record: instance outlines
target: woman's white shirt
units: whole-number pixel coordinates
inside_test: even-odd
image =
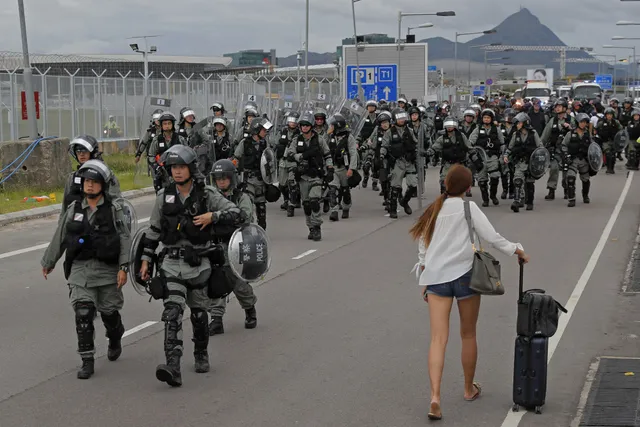
[[[464,202],[462,198],[453,197],[446,199],[436,221],[434,232],[429,247],[425,247],[423,239],[419,240],[419,260],[416,266],[418,273],[423,265],[425,267],[419,278],[419,285],[424,286],[439,284],[453,281],[471,270],[473,263],[473,251],[470,239],[468,227],[464,213]],[[513,243],[498,234],[485,215],[474,201],[469,201],[472,223],[483,244],[488,244],[506,255],[512,256],[517,249],[524,250],[519,243]],[[480,247],[475,236],[476,248]]]

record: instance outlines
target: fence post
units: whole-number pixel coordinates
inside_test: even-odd
[[[125,137],[129,137],[128,130],[128,118],[127,99],[126,80],[131,72],[130,69],[127,74],[123,75],[118,71],[115,72],[120,76],[122,80],[123,90],[123,111],[124,117],[123,130],[123,134]]]
[[[202,79],[204,80],[205,98],[205,110],[204,117],[208,117],[208,108],[210,107],[209,96],[209,81],[213,75],[211,73],[208,77],[203,76],[205,75],[199,74]]]
[[[189,77],[187,77],[182,73],[181,72],[182,77],[186,80],[186,96],[187,94],[186,102],[187,106],[190,106],[190,92],[189,88],[190,80],[194,75],[194,73],[191,73]]]
[[[65,67],[64,69],[70,78],[71,114],[72,129],[71,133],[70,138],[73,138],[77,132],[76,125],[76,110],[75,87],[75,76],[79,73],[80,69],[78,67],[74,73],[70,73]],[[61,137],[64,135],[60,135]]]
[[[169,98],[170,98],[169,81],[173,76],[176,73],[174,72],[173,72],[168,76],[163,73],[165,72],[161,72],[161,75],[165,78],[166,82],[166,97]]]
[[[15,87],[16,85],[15,76],[19,67],[16,67],[13,71],[9,71],[5,66],[4,69],[10,77],[10,94],[11,98],[10,103],[10,130],[11,140],[17,140],[17,128],[15,124],[16,120],[15,103],[16,94],[15,93]]]
[[[104,134],[103,127],[103,114],[102,116],[103,108],[103,101],[102,76],[108,71],[105,69],[99,74],[92,69],[93,74],[97,77],[98,95],[98,102],[99,106],[98,111],[98,125],[99,131]]]
[[[40,75],[41,79],[41,85],[42,87],[40,100],[42,105],[42,125],[43,123],[42,132],[43,137],[48,135],[47,122],[47,91],[46,74],[52,69],[49,66],[44,73],[40,71],[36,66],[31,67],[36,70],[36,72]]]

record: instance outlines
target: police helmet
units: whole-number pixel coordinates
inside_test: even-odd
[[[249,117],[250,116],[254,118],[259,116],[257,108],[254,107],[250,105],[246,105],[244,109],[244,113],[245,117]]]
[[[607,114],[611,114],[615,117],[616,112],[615,111],[612,107],[607,107],[604,112],[605,116]]]
[[[402,97],[401,97],[397,100],[398,104],[401,103],[407,104],[407,102],[406,98]]]
[[[565,108],[565,109],[568,108],[568,101],[564,98],[560,98],[555,102],[555,106],[561,106]]]
[[[486,102],[486,98],[483,96],[479,96],[477,99],[478,103],[482,102]]]
[[[180,115],[181,121],[184,121],[188,115],[193,115],[195,119],[196,113],[189,107],[185,107],[180,110]]]
[[[298,120],[300,116],[300,114],[296,112],[290,112],[286,117],[286,122],[287,124],[292,123],[298,123]]]
[[[448,128],[453,128],[457,129],[458,127],[458,122],[452,117],[448,117],[444,120],[443,124],[443,128],[447,129]]]
[[[257,112],[258,108],[258,105],[253,101],[249,101],[244,105],[244,109],[245,113],[248,109],[255,109]]]
[[[268,120],[264,118],[255,118],[251,123],[249,127],[249,133],[252,135],[258,135],[262,129],[264,129],[268,131],[273,127],[272,123]]]
[[[421,104],[417,106],[422,116],[423,115],[427,114],[427,107],[422,104]]]
[[[371,106],[376,108],[377,110],[378,106],[378,103],[374,100],[370,100],[366,102],[365,107],[369,107]]]
[[[625,97],[623,101],[623,104],[628,104],[626,103],[633,105],[633,99],[630,97]]]
[[[470,108],[479,112],[481,110],[481,106],[479,104],[475,103],[470,105]]]
[[[151,123],[153,123],[159,119],[163,112],[163,110],[161,109],[156,109],[152,114],[151,119]]]
[[[312,114],[310,113],[305,113],[301,115],[301,116],[298,120],[298,124],[301,126],[307,125],[308,126],[313,126],[314,122],[314,118]]]
[[[515,124],[519,123],[523,123],[525,127],[529,127],[530,123],[530,118],[527,113],[521,112],[514,117],[513,122]]]
[[[634,108],[633,109],[631,115],[632,117],[636,115],[640,115],[640,108],[636,108],[638,107]]]
[[[611,104],[615,102],[615,103],[619,104],[619,99],[615,97],[614,97],[610,99],[609,103]]]
[[[584,113],[580,113],[576,115],[576,122],[580,123],[581,122],[590,122],[590,118],[588,114]]]
[[[338,113],[330,117],[328,124],[333,127],[335,135],[340,135],[344,133],[348,132],[348,128],[346,120],[343,115]]]
[[[464,117],[470,116],[474,118],[476,117],[476,112],[472,109],[468,109],[464,111],[463,116]]]
[[[420,110],[415,106],[411,106],[407,111],[410,118],[414,113],[417,113],[420,117]]]
[[[388,121],[386,122],[391,122],[392,118],[392,116],[390,112],[388,111],[381,111],[378,115],[376,119],[377,123],[380,124],[383,122]]]
[[[220,111],[224,114],[225,113],[225,109],[223,104],[219,102],[214,102],[210,108],[214,113]]]
[[[408,121],[409,117],[407,113],[404,109],[400,108],[397,108],[393,110],[392,115],[393,121],[396,123],[401,120]]]
[[[225,118],[223,117],[215,117],[211,122],[214,126],[217,124],[222,124],[226,129],[227,125],[227,122]]]
[[[489,116],[493,121],[495,118],[495,113],[492,109],[488,108],[484,108],[481,113],[481,117]]]
[[[214,180],[225,178],[229,178],[230,184],[228,190],[234,190],[237,186],[237,180],[238,182],[237,173],[237,169],[231,160],[227,159],[222,159],[215,162],[212,169],[212,173]]]
[[[327,114],[325,110],[321,108],[319,108],[313,113],[314,119],[320,117],[324,119],[326,122],[327,116]]]
[[[166,111],[168,112],[163,112],[158,119],[160,123],[164,122],[165,121],[171,121],[173,125],[174,123],[175,125],[176,118],[174,114],[170,112]]]
[[[98,150],[99,146],[97,140],[93,136],[87,135],[78,136],[71,141],[69,145],[69,151],[72,157],[78,162],[77,152],[82,151],[91,153],[91,159],[99,157],[99,152]]]
[[[504,100],[500,100],[497,105],[498,105],[498,108],[503,109],[505,109],[507,105],[505,101]]]
[[[388,104],[384,103],[386,104],[381,104],[379,109],[381,110],[379,111],[385,111],[390,112],[390,108]]]
[[[171,147],[162,155],[161,162],[166,167],[170,167],[174,165],[190,165],[195,164],[197,160],[197,156],[195,151],[190,147],[183,145],[179,144]]]
[[[106,194],[108,185],[112,178],[112,172],[105,163],[99,160],[92,159],[84,163],[78,170],[77,175],[84,179],[88,179],[102,183],[102,192]]]

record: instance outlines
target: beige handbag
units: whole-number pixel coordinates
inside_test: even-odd
[[[470,288],[481,295],[502,295],[506,292],[501,281],[501,267],[499,261],[489,253],[483,250],[478,235],[478,242],[479,250],[476,249],[474,238],[477,234],[473,225],[470,210],[469,202],[464,199],[464,210],[465,216],[468,226],[470,239],[474,253],[472,271],[470,284]]]

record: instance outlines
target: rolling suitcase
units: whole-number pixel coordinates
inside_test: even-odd
[[[513,386],[513,411],[517,412],[521,406],[526,409],[535,409],[536,414],[540,414],[542,406],[545,404],[547,381],[548,338],[539,336],[528,337],[522,336],[517,336],[515,342]],[[519,300],[523,295],[523,264],[520,264],[519,291]]]

